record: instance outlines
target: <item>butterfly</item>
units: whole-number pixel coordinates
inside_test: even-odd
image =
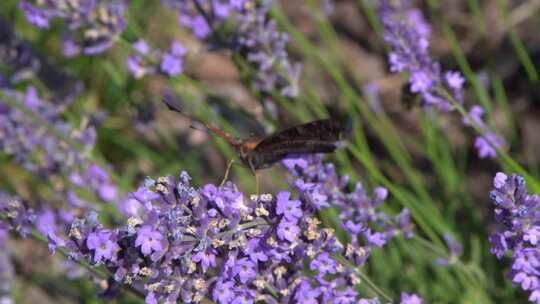
[[[214,134],[223,139],[233,148],[241,161],[256,177],[257,170],[268,168],[291,155],[322,153],[331,153],[344,145],[344,137],[352,131],[352,120],[349,120],[345,123],[333,118],[312,121],[304,124],[297,125],[262,138],[252,136],[244,139],[235,137],[215,126],[203,122],[185,113],[179,106],[175,104],[168,98],[163,98],[164,102],[170,110],[177,112],[192,121],[191,127],[203,131]]]

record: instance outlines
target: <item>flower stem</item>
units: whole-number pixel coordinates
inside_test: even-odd
[[[374,282],[370,280],[370,278],[351,262],[345,258],[342,254],[338,253],[332,255],[337,261],[348,268],[356,274],[359,278],[363,280],[370,289],[386,301],[393,304],[393,299],[387,293],[377,286]]]
[[[540,184],[536,178],[535,178],[525,169],[509,156],[507,152],[497,147],[489,140],[487,140],[488,144],[496,151],[502,164],[507,166],[513,170],[517,173],[525,177],[531,188],[532,192],[540,193]],[[482,136],[486,135],[485,134],[485,130],[477,124],[475,120],[471,118],[469,114],[461,104],[444,88],[441,87],[437,89],[438,94],[439,93],[453,105],[458,111],[471,125],[476,132]]]

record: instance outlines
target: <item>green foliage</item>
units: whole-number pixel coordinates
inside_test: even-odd
[[[381,185],[388,188],[391,194],[388,209],[392,213],[404,207],[409,207],[418,236],[409,241],[401,239],[374,253],[367,267],[362,270],[378,287],[397,300],[401,291],[416,292],[422,295],[427,303],[516,303],[524,297],[513,289],[504,274],[508,266],[489,253],[488,235],[493,228],[492,210],[488,200],[491,177],[498,171],[516,171],[525,175],[533,191],[540,193],[537,171],[531,170],[516,160],[521,142],[506,90],[499,75],[491,75],[490,87],[485,87],[472,67],[451,23],[447,18],[433,19],[435,30],[442,34],[450,48],[450,60],[467,78],[470,99],[481,104],[491,114],[496,109],[503,112],[503,128],[512,149],[494,162],[482,161],[481,183],[468,176],[478,161],[470,152],[472,136],[463,131],[467,145],[456,147],[447,137],[444,128],[448,117],[415,113],[419,128],[414,132],[404,133],[395,113],[375,112],[368,106],[363,90],[365,76],[361,66],[351,65],[346,53],[341,51],[340,37],[330,20],[319,12],[314,2],[309,0],[313,25],[319,41],[312,40],[277,6],[271,15],[290,36],[292,52],[305,64],[304,70],[315,74],[304,73],[299,99],[290,100],[274,95],[274,101],[290,122],[303,122],[327,116],[331,107],[355,117],[356,123],[353,136],[346,150],[329,157],[343,174],[348,174],[353,181],[361,180],[366,187]],[[182,33],[156,32],[155,28],[176,27],[176,20],[168,17],[158,20],[150,14],[161,14],[155,3],[147,5],[147,1],[130,1],[129,27],[121,41],[105,55],[92,58],[63,59],[58,48],[61,33],[53,28],[53,33],[36,31],[23,22],[14,0],[0,2],[0,12],[4,17],[16,15],[17,29],[39,53],[51,55],[52,61],[62,65],[74,79],[85,80],[87,89],[70,108],[71,121],[82,122],[88,113],[104,109],[108,114],[98,131],[98,146],[92,157],[100,161],[111,163],[124,192],[131,191],[148,175],[157,176],[178,173],[180,169],[190,172],[196,186],[206,182],[220,183],[227,160],[235,158],[235,154],[225,142],[218,140],[191,145],[179,136],[187,137],[191,131],[179,135],[176,120],[183,119],[167,114],[160,102],[160,94],[147,79],[131,80],[123,63],[131,51],[127,40],[145,37],[157,44]],[[221,95],[211,84],[192,79],[189,75],[170,80],[161,80],[161,85],[170,87],[201,120],[211,122],[238,136],[237,124],[214,111],[215,106],[205,101],[211,96]],[[504,0],[499,5],[513,48],[531,83],[538,85],[538,71],[517,31],[507,21]],[[134,129],[133,114],[138,106],[144,110],[146,103],[156,108],[155,128],[140,132]],[[464,253],[446,267],[436,266],[435,259],[450,255],[442,238],[445,233],[453,235],[464,247]],[[255,180],[244,167],[233,166],[231,177],[243,190],[255,192]],[[368,1],[358,0],[356,8],[367,22],[374,33],[381,34],[380,26]],[[471,22],[477,27],[476,35],[487,35],[486,25],[477,0],[468,2]],[[69,288],[79,291],[82,303],[98,303],[94,290],[85,281],[69,282]],[[284,186],[284,172],[278,168],[263,173],[271,186],[261,186],[264,192]],[[322,79],[335,91],[327,101],[321,95],[315,81]],[[258,121],[269,129],[283,128],[282,123],[266,115]],[[329,211],[322,215],[326,224],[332,226],[339,222],[335,212]],[[235,101],[224,99],[221,106],[240,112],[241,108]],[[3,165],[10,160],[0,153],[0,171],[2,175],[13,169]],[[429,13],[441,15],[437,1],[430,1]],[[241,75],[249,75],[249,66],[237,61]],[[472,190],[477,182],[485,194],[480,197]],[[43,279],[27,278],[30,283],[41,285]],[[3,189],[17,187],[5,183],[2,178]],[[212,161],[207,157],[208,151],[215,151]],[[382,47],[379,56],[385,58]],[[455,120],[462,119],[455,112]]]

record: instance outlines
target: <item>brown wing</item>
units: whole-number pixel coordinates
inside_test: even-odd
[[[254,148],[256,152],[276,149],[288,142],[296,142],[297,144],[301,141],[307,141],[336,142],[340,139],[340,135],[347,130],[346,125],[334,119],[325,119],[321,120],[318,120],[296,126],[290,128],[276,133],[260,141],[255,148]]]
[[[312,140],[300,140],[296,141],[289,141],[278,148],[255,152],[253,151],[247,155],[249,165],[255,170],[270,167],[275,163],[283,159],[289,155],[299,154],[322,153],[330,153],[336,150],[338,146],[337,142],[327,142]]]
[[[338,143],[342,134],[348,131],[348,126],[336,120],[330,119],[323,119],[296,126],[277,133],[266,138],[259,142],[249,156],[251,164],[255,169],[258,169],[267,167],[291,154],[327,153],[331,153],[338,147]]]

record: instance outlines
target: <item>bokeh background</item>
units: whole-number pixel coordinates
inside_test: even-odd
[[[512,173],[512,167],[498,159],[480,159],[474,148],[474,130],[464,127],[460,114],[426,111],[415,97],[406,93],[406,77],[389,71],[381,24],[375,12],[376,1],[359,0],[311,1],[276,1],[271,14],[279,29],[289,34],[288,50],[291,61],[303,63],[302,72],[297,81],[298,98],[289,98],[276,94],[261,94],[250,82],[251,69],[230,49],[217,47],[194,38],[192,34],[178,26],[176,13],[155,1],[129,0],[126,28],[119,42],[102,55],[65,58],[62,48],[62,23],[43,31],[29,25],[15,0],[2,0],[0,6],[0,62],[7,65],[9,43],[19,43],[43,63],[37,71],[29,69],[28,81],[38,87],[45,96],[58,99],[69,94],[81,83],[85,86],[62,115],[74,126],[97,125],[97,144],[90,153],[92,158],[108,165],[123,194],[134,190],[148,176],[176,175],[182,170],[189,172],[195,185],[221,182],[228,161],[236,157],[226,142],[190,128],[187,120],[162,105],[164,91],[171,92],[187,111],[204,121],[210,122],[239,137],[260,136],[318,118],[351,116],[355,118],[354,133],[345,149],[325,157],[325,161],[334,162],[339,172],[361,181],[369,190],[379,184],[390,189],[390,199],[384,210],[393,213],[404,207],[410,208],[417,234],[429,242],[398,239],[373,254],[365,270],[373,282],[397,298],[401,290],[413,291],[423,296],[426,303],[519,303],[528,301],[526,295],[514,288],[505,275],[509,267],[508,260],[498,260],[491,254],[488,236],[496,227],[489,197],[494,173],[501,171]],[[414,2],[431,26],[430,52],[445,69],[460,70],[466,77],[465,104],[483,104],[489,124],[505,138],[511,158],[529,171],[531,178],[539,177],[540,153],[540,91],[538,69],[540,62],[540,1],[429,0]],[[66,274],[59,256],[50,256],[45,244],[13,237],[10,241],[9,259],[13,261],[15,277],[13,293],[17,303],[102,303],[111,301],[100,298],[100,287],[82,269]],[[152,74],[136,80],[129,74],[124,62],[133,52],[130,44],[142,37],[157,48],[167,49],[172,38],[180,41],[189,51],[184,60],[183,73],[174,79]],[[19,194],[35,207],[52,197],[61,180],[44,180],[17,165],[9,154],[0,152],[0,189]],[[272,193],[287,187],[287,172],[279,165],[261,173],[261,191]],[[254,177],[244,167],[233,165],[229,178],[245,193],[255,193]],[[463,246],[463,253],[446,267],[436,261],[448,253],[444,235],[450,235]],[[139,299],[124,294],[113,302],[138,304]],[[337,225],[331,210],[323,215],[328,226]]]

